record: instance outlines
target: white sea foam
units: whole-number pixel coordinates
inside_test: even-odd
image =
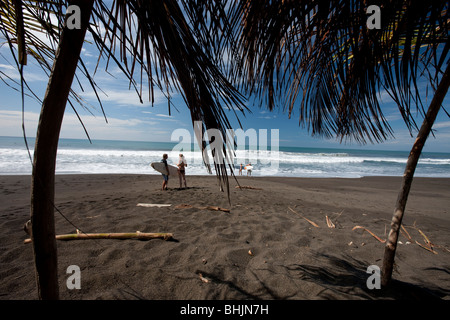
[[[235,169],[237,174],[240,164],[252,163],[254,167],[252,175],[256,176],[330,177],[356,177],[376,175],[383,176],[402,176],[407,159],[407,153],[347,151],[341,152],[308,149],[306,152],[302,150],[293,151],[237,150],[232,156],[232,165]],[[180,151],[160,148],[156,150],[140,145],[125,144],[121,142],[120,147],[115,147],[114,142],[110,142],[106,145],[89,145],[85,147],[59,146],[57,157],[56,174],[66,173],[159,174],[148,165],[152,162],[160,161],[164,152],[169,155],[169,163],[176,164]],[[15,143],[10,143],[6,146],[0,146],[0,174],[31,174],[32,166],[27,150],[19,141]],[[445,154],[434,157],[426,156],[421,158],[415,176],[442,177],[450,177],[450,155]],[[201,151],[181,150],[188,163],[187,174],[198,175],[207,175],[208,171],[204,164]],[[213,159],[209,158],[214,174]]]

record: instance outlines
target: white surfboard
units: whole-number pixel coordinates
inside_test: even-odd
[[[253,168],[253,166],[245,166],[244,169],[247,170],[252,170]]]
[[[152,168],[159,172],[163,174],[167,174],[167,172],[164,163],[160,162],[154,162],[150,164]],[[177,175],[178,173],[178,169],[176,166],[170,165],[168,164],[169,171],[170,175]]]

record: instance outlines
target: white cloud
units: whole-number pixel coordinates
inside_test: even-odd
[[[445,122],[436,123],[433,125],[433,129],[437,129],[450,128],[450,121],[443,121]]]
[[[389,103],[393,102],[392,98],[388,92],[384,89],[383,89],[378,92],[378,96],[379,102],[380,104]]]
[[[87,57],[94,57],[94,55],[89,51],[85,48],[83,46],[81,53],[82,56]]]
[[[170,115],[162,114],[155,114],[155,116],[160,117],[171,118],[171,116]]]
[[[35,70],[35,68],[30,69],[29,67],[25,67],[24,70],[24,77],[27,82],[38,81],[42,81],[47,82],[49,78],[47,78],[42,70]],[[2,64],[0,64],[0,71],[2,72],[12,79],[18,81],[20,81],[20,74],[16,67],[12,65]],[[6,78],[4,80],[8,81]]]
[[[16,71],[16,68],[10,65],[0,64],[0,69],[6,69],[1,71],[5,72],[7,70],[12,71]]]
[[[396,150],[396,149],[408,151],[412,148],[417,136],[417,131],[413,131],[411,136],[410,132],[406,129],[398,129],[394,131],[394,139],[391,139],[379,144],[377,149]],[[441,152],[450,152],[450,132],[447,130],[435,130],[435,138],[430,134],[425,144],[424,148],[424,152],[430,152],[434,151]],[[434,126],[433,129],[437,129]]]
[[[268,115],[260,116],[258,116],[258,119],[267,119],[265,120],[276,119],[277,117],[277,115],[273,114],[269,115],[269,114],[269,113],[264,112],[260,112],[260,114],[268,114]]]
[[[173,112],[170,116],[169,114],[155,113],[151,111],[141,111],[141,113],[147,114],[151,115],[150,118],[156,121],[173,121],[178,122],[181,120],[175,119]]]
[[[22,112],[16,111],[0,110],[0,136],[23,136],[22,127]],[[36,132],[39,115],[38,113],[28,112],[24,112],[24,119],[25,129],[28,136],[34,137]]]
[[[99,96],[101,101],[103,102],[107,101],[109,104],[121,106],[147,107],[152,105],[148,98],[148,93],[143,92],[142,97],[143,103],[141,103],[137,94],[133,89],[127,90],[119,90],[112,88],[105,88],[100,84],[101,91],[97,90]],[[165,103],[165,98],[163,94],[157,91],[154,91],[154,104]],[[95,102],[97,99],[94,91],[92,90],[80,94],[84,97]]]
[[[81,118],[88,132],[91,139],[124,140],[164,141],[170,140],[170,130],[158,126],[159,121],[146,120],[133,118],[127,119],[112,118],[108,116],[108,124],[103,117],[97,117],[90,115],[80,115]],[[0,136],[22,136],[22,112],[16,111],[0,110]],[[70,112],[66,112],[63,121],[60,138],[74,138],[85,139],[86,135],[76,115]],[[26,133],[28,137],[33,137],[36,135],[39,113],[31,112],[24,112]]]

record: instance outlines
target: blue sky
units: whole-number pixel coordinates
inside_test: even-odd
[[[170,141],[173,131],[180,128],[192,131],[189,112],[179,93],[172,94],[172,101],[178,110],[173,109],[169,117],[166,97],[155,88],[155,102],[153,106],[145,99],[149,96],[144,92],[144,103],[141,104],[134,90],[129,90],[128,83],[117,66],[112,65],[109,69],[109,74],[100,69],[95,76],[95,80],[104,92],[100,94],[108,121],[106,123],[93,91],[81,75],[85,92],[74,82],[73,88],[91,105],[87,110],[74,103],[92,139],[144,141]],[[294,112],[290,120],[287,114],[280,111],[270,112],[263,106],[253,105],[252,100],[247,103],[252,112],[239,117],[245,131],[250,128],[257,129],[279,129],[280,146],[381,149],[382,150],[410,150],[415,138],[411,137],[395,105],[386,94],[381,93],[383,111],[394,131],[395,138],[380,144],[370,144],[363,146],[356,143],[340,143],[336,140],[312,137],[306,129],[298,126],[298,113]],[[0,136],[22,136],[21,95],[0,81]],[[450,118],[441,110],[434,127],[436,138],[430,137],[425,147],[425,151],[450,152]],[[25,68],[25,77],[37,95],[43,98],[48,79],[33,60],[29,58],[29,63]],[[60,137],[84,139],[86,136],[76,116],[68,104]],[[40,108],[40,104],[33,99],[25,98],[25,123],[27,136],[35,137]],[[1,46],[0,51],[0,70],[15,80],[19,80],[19,75],[15,67],[9,64],[13,61],[7,46]],[[85,44],[81,55],[89,69],[96,65],[97,57],[94,45]],[[231,111],[229,115],[234,128],[239,128]],[[450,111],[450,100],[448,95],[443,105]],[[419,116],[418,123],[423,122]]]

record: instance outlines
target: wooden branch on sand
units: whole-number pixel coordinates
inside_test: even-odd
[[[326,214],[326,218],[327,226],[330,228],[335,228],[335,225],[327,215]]]
[[[143,233],[138,231],[134,233],[87,233],[89,234],[83,233],[69,234],[57,235],[55,236],[56,240],[62,240],[66,241],[71,240],[76,240],[99,239],[132,239],[147,240],[159,238],[166,240],[170,240],[174,238],[172,233]],[[24,244],[31,243],[31,239],[24,240]]]
[[[206,209],[208,210],[217,211],[230,212],[230,210],[228,209],[216,206],[208,206],[204,207],[197,207],[200,209]]]
[[[319,228],[319,225],[318,225],[314,222],[304,217],[304,216],[297,212],[292,209],[293,208],[288,207],[292,212],[298,215],[304,219],[312,225],[317,228]]]
[[[360,229],[364,229],[363,230],[368,232],[370,234],[376,239],[380,242],[385,244],[386,240],[384,240],[379,237],[371,231],[368,229],[364,227],[360,226],[354,226],[352,230]]]

